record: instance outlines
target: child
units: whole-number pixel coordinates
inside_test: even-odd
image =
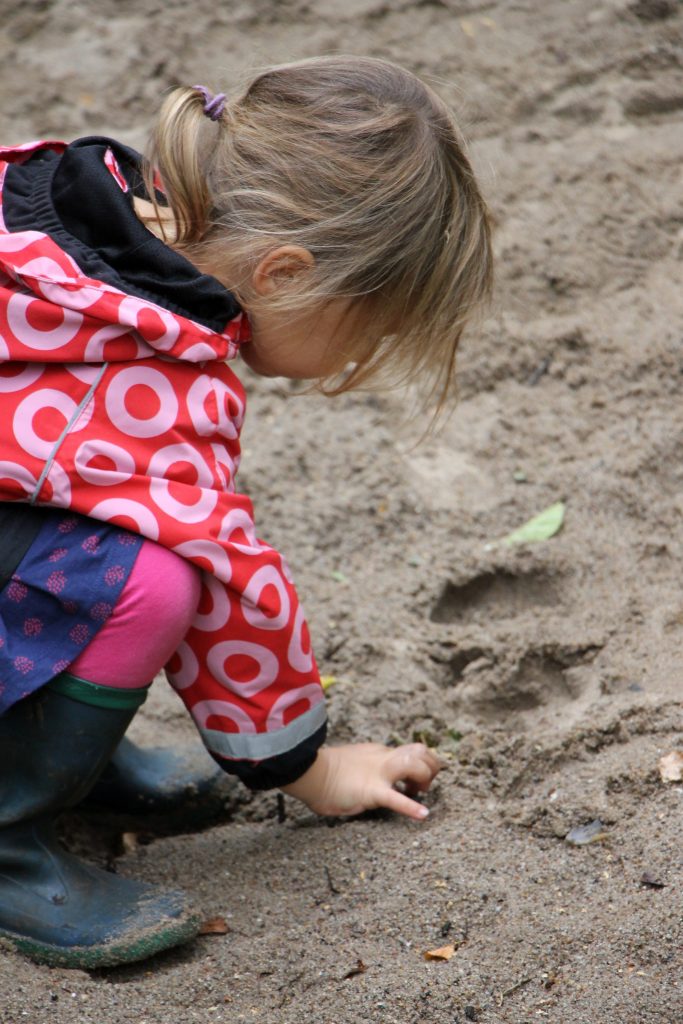
[[[238,353],[256,373],[314,380],[335,395],[390,371],[397,380],[427,383],[428,396],[443,405],[452,388],[456,347],[465,323],[489,292],[491,255],[487,214],[451,114],[431,90],[409,73],[382,60],[335,57],[267,69],[232,102],[199,86],[176,89],[163,105],[146,165],[127,147],[100,137],[0,151],[0,360],[0,412],[6,426],[0,452],[3,541],[0,545],[0,713],[0,934],[43,963],[91,967],[137,960],[196,935],[197,919],[183,897],[98,871],[58,848],[51,821],[90,790],[113,755],[152,678],[163,665],[216,762],[254,788],[279,787],[321,814],[350,814],[385,806],[420,821],[428,811],[411,796],[428,789],[440,765],[420,743],[392,749],[375,744],[326,747],[323,695],[301,608],[283,557],[255,536],[250,501],[234,489],[245,393],[227,361]]]

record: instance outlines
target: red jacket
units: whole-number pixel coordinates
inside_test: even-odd
[[[133,213],[131,192],[142,193],[136,154],[108,140],[92,139],[71,144],[41,143],[0,152],[0,414],[4,426],[0,448],[0,499],[58,506],[127,527],[174,550],[203,569],[202,601],[192,627],[167,668],[170,680],[186,704],[210,752],[223,762],[269,762],[274,771],[246,777],[254,785],[281,784],[296,777],[311,763],[324,736],[324,701],[304,616],[283,557],[255,536],[251,502],[234,490],[246,395],[228,362],[248,338],[248,324],[232,296],[145,230]]]

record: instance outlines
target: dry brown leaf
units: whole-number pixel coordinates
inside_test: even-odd
[[[429,951],[425,951],[424,956],[425,960],[430,961],[448,961],[455,954],[456,947],[452,944]]]
[[[209,935],[211,934],[223,935],[228,933],[229,928],[224,918],[220,917],[214,917],[203,922],[199,929],[199,935]]]
[[[352,968],[343,976],[344,980],[349,979],[360,974],[367,972],[367,967],[360,958],[356,963],[355,967]]]
[[[678,782],[683,781],[683,751],[675,750],[659,758],[659,770],[660,776],[663,782]]]

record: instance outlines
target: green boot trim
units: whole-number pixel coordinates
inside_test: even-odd
[[[180,919],[162,921],[134,936],[122,936],[109,942],[90,947],[62,947],[47,943],[0,928],[0,938],[35,962],[55,967],[91,970],[141,961],[161,952],[192,940],[198,934],[201,918],[194,912],[188,909]]]
[[[149,686],[138,688],[115,688],[96,684],[64,672],[54,678],[47,684],[48,688],[75,701],[92,706],[117,710],[136,709],[143,704],[147,697]]]

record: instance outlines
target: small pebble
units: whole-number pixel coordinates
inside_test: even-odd
[[[573,845],[580,846],[587,845],[592,843],[604,841],[608,836],[603,823],[598,818],[586,825],[576,826],[569,831],[564,840]]]

